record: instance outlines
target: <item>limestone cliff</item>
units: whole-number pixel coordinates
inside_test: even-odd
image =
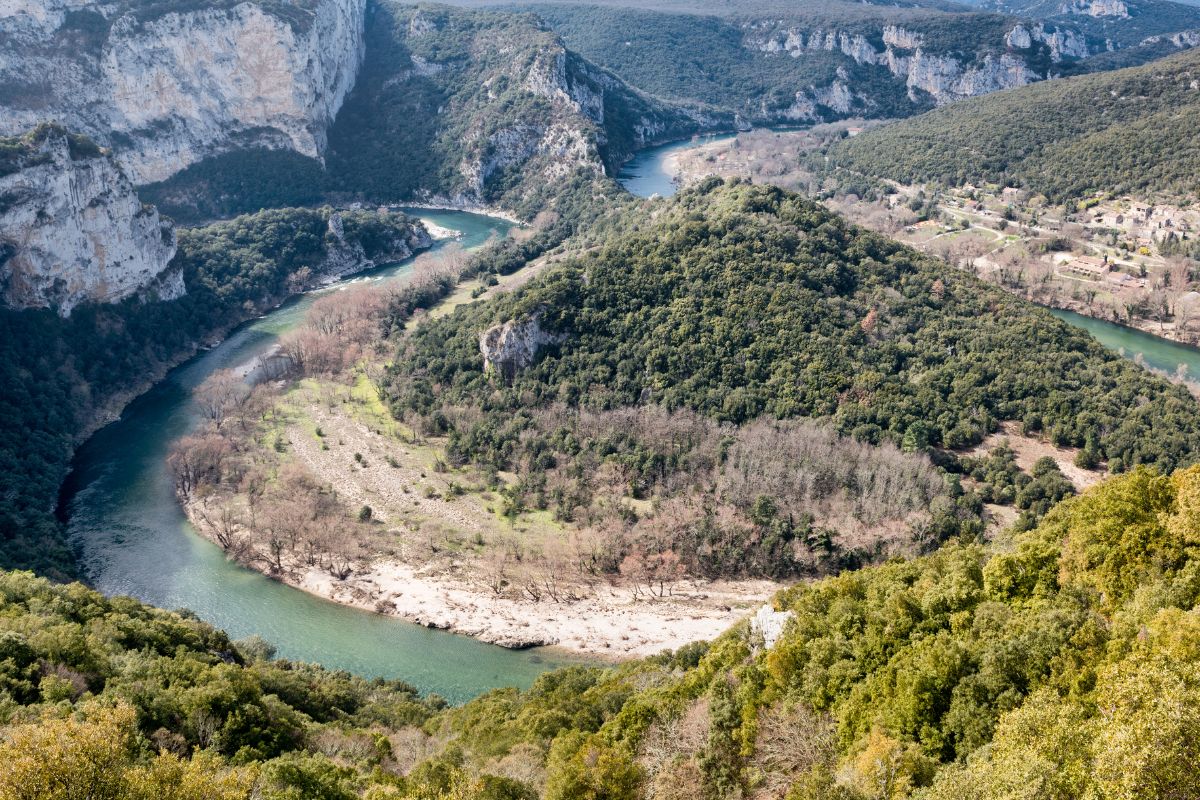
[[[938,105],[1002,89],[1022,86],[1048,76],[1033,67],[1043,61],[1054,63],[1091,54],[1086,39],[1070,29],[1018,24],[1000,41],[979,41],[977,52],[969,57],[956,52],[944,52],[930,43],[922,32],[891,24],[874,33],[853,32],[768,23],[746,26],[745,46],[765,52],[785,54],[799,58],[816,52],[836,52],[848,57],[858,65],[878,67],[904,82],[913,100],[926,96]],[[796,94],[796,103],[786,116],[796,119],[821,119],[820,105],[842,115],[854,112],[869,114],[872,103],[870,93],[840,79],[827,86],[811,87]]]
[[[368,11],[366,59],[357,85],[331,134],[329,165],[350,190],[382,202],[412,199],[462,206],[499,205],[516,211],[537,206],[536,194],[574,171],[600,175],[615,168],[635,149],[657,139],[688,135],[707,123],[699,114],[652,99],[567,49],[560,38],[528,16],[434,6],[417,7],[380,0]]]
[[[0,141],[4,161],[0,161],[0,296],[8,307],[53,307],[64,317],[83,301],[116,301],[140,292],[169,300],[184,294],[182,274],[168,267],[177,249],[173,226],[161,219],[155,208],[141,204],[132,185],[109,155],[84,138],[71,136],[57,126],[43,126],[22,139]]]
[[[542,328],[539,316],[535,314],[523,320],[513,320],[490,328],[481,334],[479,344],[486,371],[494,371],[506,380],[511,380],[517,372],[532,365],[538,353],[545,347],[563,341],[563,337]]]
[[[327,130],[355,81],[362,58],[365,0],[301,0],[289,5],[237,2],[148,6],[126,0],[102,3],[77,0],[0,0],[0,135],[15,135],[47,120],[56,120],[113,148],[122,167],[136,185],[162,180],[205,157],[252,144],[291,150],[318,158],[324,153]]]
[[[326,257],[317,270],[317,279],[321,282],[330,282],[360,271],[371,269],[379,265],[402,260],[410,257],[418,251],[429,248],[433,242],[428,230],[420,220],[414,220],[406,227],[393,227],[390,235],[372,243],[372,247],[369,253],[361,237],[347,237],[345,226],[346,213],[334,211],[330,214],[327,225],[326,244]],[[387,219],[391,214],[380,211],[381,219]],[[365,212],[349,212],[361,216]]]

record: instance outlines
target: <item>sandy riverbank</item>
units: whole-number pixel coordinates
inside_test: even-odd
[[[321,570],[310,569],[298,574],[293,585],[330,600],[474,637],[489,643],[516,648],[550,645],[578,654],[610,658],[638,658],[716,636],[763,604],[779,587],[768,582],[706,583],[686,582],[676,585],[673,596],[635,600],[627,589],[605,584],[597,587],[592,597],[572,602],[516,600],[469,588],[451,576],[423,575],[412,566],[384,560],[340,582]]]
[[[344,580],[336,578],[326,571],[295,560],[285,561],[283,573],[273,574],[263,560],[253,562],[247,566],[298,589],[333,602],[472,637],[507,648],[554,646],[573,654],[615,660],[643,657],[701,640],[711,640],[764,604],[782,586],[769,581],[679,581],[667,597],[634,597],[629,588],[598,580],[586,598],[563,602],[526,600],[497,595],[463,572],[442,567],[429,569],[385,559],[358,565]],[[196,531],[216,542],[201,505],[194,501],[183,506]]]

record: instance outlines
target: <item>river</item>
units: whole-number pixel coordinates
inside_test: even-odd
[[[456,703],[498,686],[528,686],[541,672],[569,661],[559,653],[544,650],[512,651],[465,637],[334,604],[272,580],[226,560],[223,551],[193,531],[176,502],[165,459],[171,443],[197,423],[189,392],[215,370],[242,365],[271,348],[280,334],[297,325],[317,295],[362,281],[380,282],[403,275],[412,268],[408,261],[355,276],[318,292],[298,297],[259,319],[240,327],[218,346],[189,360],[128,406],[119,421],[100,430],[79,449],[62,495],[70,533],[91,584],[107,595],[130,595],[155,606],[172,609],[186,608],[236,638],[257,634],[276,646],[280,657],[317,663],[363,675],[405,679],[423,692],[435,692]],[[479,247],[493,234],[504,234],[512,225],[502,220],[470,213],[411,209],[410,213],[437,225],[462,232],[465,248]]]
[[[109,595],[130,595],[158,607],[188,609],[236,638],[258,634],[276,646],[281,657],[313,662],[363,675],[402,678],[424,692],[435,692],[456,703],[501,685],[527,687],[540,672],[572,661],[553,650],[510,651],[474,640],[328,602],[231,563],[220,549],[194,532],[177,504],[165,462],[170,444],[197,423],[189,392],[215,370],[245,364],[272,347],[278,336],[296,325],[319,292],[296,298],[269,314],[238,329],[221,344],[182,365],[128,407],[119,421],[102,429],[79,449],[62,495],[70,533],[92,585]],[[1191,377],[1200,376],[1200,351],[1140,332],[1065,311],[1053,311],[1056,316],[1092,333],[1101,343],[1155,369],[1174,373],[1182,363]],[[669,155],[694,145],[691,140],[646,150],[623,168],[619,180],[635,194],[669,196],[677,190],[664,164]],[[415,210],[411,213],[440,226],[462,232],[465,247],[478,247],[494,233],[503,234],[512,225],[502,220],[464,212]],[[412,266],[402,262],[351,278],[321,291],[332,291],[360,281],[382,281],[404,275]]]
[[[691,139],[673,142],[641,151],[623,166],[618,176],[618,181],[632,194],[642,197],[660,196],[667,197],[674,195],[678,188],[674,182],[674,175],[666,166],[667,159],[674,154],[700,145],[734,140],[737,134],[719,134],[715,135],[698,136]]]
[[[1053,315],[1090,333],[1105,346],[1158,371],[1174,375],[1183,367],[1183,374],[1190,381],[1200,381],[1200,350],[1137,330],[1096,319],[1067,310],[1049,309]]]

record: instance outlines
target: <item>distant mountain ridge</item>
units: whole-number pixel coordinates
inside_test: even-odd
[[[1195,7],[1198,3],[1186,3],[1169,0],[965,0],[966,4],[983,9],[1054,24],[1074,27],[1081,33],[1114,49],[1135,46],[1150,37],[1167,35],[1200,27],[1200,10]]]
[[[1056,4],[1022,13],[948,5],[898,7],[858,3],[745,4],[599,3],[527,3],[508,7],[537,14],[575,50],[652,95],[676,101],[699,101],[757,124],[822,122],[850,117],[904,117],[965,98],[1059,76],[1140,63],[1196,45],[1197,39],[1184,33],[1200,26],[1200,10],[1158,0],[1131,0],[1112,18],[1062,12]],[[1099,14],[1109,0],[1094,0]]]

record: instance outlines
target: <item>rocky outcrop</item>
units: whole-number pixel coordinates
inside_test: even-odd
[[[550,113],[512,115],[507,108],[473,112],[474,122],[463,139],[456,143],[463,154],[457,168],[464,181],[459,193],[451,199],[456,205],[476,205],[488,202],[491,184],[501,175],[518,170],[524,175],[537,175],[540,183],[555,181],[579,170],[603,174],[627,153],[613,153],[608,122],[608,108],[621,107],[622,147],[641,147],[677,130],[690,130],[703,123],[644,98],[615,77],[567,51],[557,39],[524,43],[524,48],[506,53],[509,62],[497,73],[489,74],[484,82],[518,86],[522,95],[544,101]]]
[[[1020,59],[1007,53],[996,58],[989,54],[977,65],[967,68],[957,59],[945,56],[930,56],[918,51],[912,57],[898,60],[903,66],[911,97],[919,90],[930,95],[938,105],[1005,89],[1023,86],[1038,80],[1040,76],[1035,73]]]
[[[9,307],[52,307],[65,317],[77,304],[87,301],[111,302],[136,294],[170,300],[185,293],[181,272],[168,267],[177,249],[173,226],[161,219],[155,207],[142,205],[128,179],[107,153],[55,126],[46,126],[19,141],[5,141],[7,151],[16,151],[0,169],[0,295]]]
[[[1051,62],[1082,58],[1091,54],[1086,38],[1078,32],[1065,27],[1040,24],[1017,24],[1000,43],[981,42],[979,54],[967,59],[956,53],[942,53],[930,47],[924,35],[900,25],[884,25],[875,41],[882,41],[883,49],[878,49],[866,34],[824,29],[810,29],[766,23],[747,24],[744,45],[768,53],[786,53],[797,58],[816,51],[835,52],[852,59],[856,64],[879,67],[904,80],[914,102],[926,96],[938,105],[993,91],[1021,86],[1047,77],[1030,67],[1032,51],[1048,52]],[[795,102],[783,115],[793,119],[821,119],[820,105],[843,115],[868,111],[872,101],[839,78],[827,86],[809,87],[797,93]]]
[[[484,362],[485,371],[498,373],[506,382],[512,380],[516,373],[532,365],[541,348],[562,342],[564,337],[541,328],[539,315],[535,314],[523,320],[515,320],[491,327],[480,336],[479,345]]]
[[[924,39],[920,34],[908,30],[900,26],[888,25],[883,29],[883,41],[885,45],[901,49],[914,50],[922,46]]]
[[[1130,18],[1129,8],[1123,0],[1073,0],[1073,2],[1065,2],[1061,8],[1062,13],[1095,17],[1126,19]]]
[[[0,0],[0,135],[13,135],[52,118],[111,147],[129,178],[138,185],[162,180],[207,156],[250,145],[290,149],[307,156],[320,157],[325,149],[327,129],[354,83],[362,59],[365,0],[318,0],[309,7],[248,2],[204,8],[182,3],[179,11],[159,11],[124,2],[83,3],[78,0]]]
[[[794,615],[792,611],[775,611],[771,605],[767,604],[762,606],[750,619],[750,634],[752,643],[756,646],[761,645],[765,649],[770,650],[782,636],[787,623]]]
[[[1006,44],[1009,48],[1019,50],[1030,50],[1037,43],[1045,44],[1049,49],[1053,63],[1059,63],[1066,59],[1081,59],[1093,55],[1085,36],[1075,30],[1042,24],[1027,24],[1023,23],[1015,26],[1006,36]]]
[[[1141,42],[1142,45],[1150,45],[1165,42],[1170,44],[1180,49],[1187,49],[1200,46],[1200,30],[1189,30],[1168,35],[1164,35],[1148,37]]]
[[[317,270],[319,279],[323,282],[331,282],[346,276],[384,264],[403,260],[432,245],[432,239],[427,229],[417,220],[405,227],[393,227],[393,234],[386,241],[374,243],[372,252],[368,253],[362,241],[356,238],[352,240],[346,235],[344,214],[336,211],[330,214],[327,225],[326,246],[326,257]],[[384,216],[389,212],[381,211]]]

